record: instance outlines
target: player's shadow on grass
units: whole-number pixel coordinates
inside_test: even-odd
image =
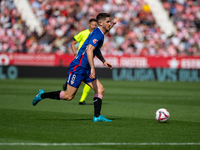
[[[86,105],[79,105],[81,106],[94,105],[93,103],[86,103]],[[103,105],[107,105],[111,103],[103,103]]]
[[[37,120],[50,121],[81,121],[88,120],[92,120],[91,118],[89,119],[90,118],[85,119],[87,118],[77,119],[66,119],[68,118],[64,119],[55,118],[57,119],[53,118],[55,119],[49,119],[45,118],[47,119],[37,119]]]
[[[73,119],[69,119],[65,118],[67,119],[57,118],[52,118],[54,119],[50,118],[49,119],[47,118],[43,119],[36,119],[38,120],[51,121],[57,121],[55,120],[60,121],[88,121],[86,120],[91,121],[92,121],[92,118],[83,118]],[[122,120],[122,118],[109,118],[107,119],[116,120]]]
[[[81,118],[79,119],[66,119],[68,120],[75,121],[79,121],[92,120],[92,118],[87,119],[89,118],[85,119],[87,118]],[[122,120],[122,118],[109,118],[107,119],[116,120]]]

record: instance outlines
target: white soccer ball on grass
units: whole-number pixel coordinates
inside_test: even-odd
[[[159,122],[167,122],[170,116],[170,113],[166,110],[168,109],[162,108],[161,108],[157,110],[155,114],[155,119]]]

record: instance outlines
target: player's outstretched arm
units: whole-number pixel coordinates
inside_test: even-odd
[[[113,22],[110,28],[111,29],[120,19],[121,18],[115,17],[113,20]]]
[[[75,57],[76,57],[77,53],[76,52],[75,44],[78,42],[75,40],[74,39],[71,43],[71,48]]]
[[[113,68],[111,64],[110,63],[105,61],[103,64],[107,67],[111,69]]]
[[[98,59],[102,61],[103,64],[105,62],[105,60],[100,50],[99,51],[96,55]]]
[[[88,61],[90,65],[91,69],[91,71],[90,78],[93,79],[95,78],[95,69],[94,65],[93,52],[95,48],[94,46],[89,44],[86,52],[87,54]]]
[[[117,17],[116,16],[113,20],[113,21],[112,25],[111,25],[109,30],[121,19]],[[108,31],[105,33],[106,34]]]
[[[105,66],[110,68],[111,69],[112,69],[112,65],[110,63],[106,62],[100,50],[99,51],[96,56],[98,57],[96,58],[99,58]]]

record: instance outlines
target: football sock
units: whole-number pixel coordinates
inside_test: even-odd
[[[63,90],[66,91],[67,89],[67,79],[63,85]]]
[[[101,109],[102,103],[102,98],[103,96],[99,94],[95,94],[94,99],[93,103],[94,101],[94,115],[95,117],[99,117]],[[99,97],[99,95],[100,95],[100,96]],[[100,99],[100,97],[101,97],[101,98]]]
[[[86,84],[85,85],[83,89],[82,95],[80,101],[81,102],[83,102],[86,98],[91,88],[91,87]]]
[[[55,92],[50,92],[41,94],[41,97],[42,99],[47,98],[58,100],[60,100],[60,92],[62,91],[53,91]]]

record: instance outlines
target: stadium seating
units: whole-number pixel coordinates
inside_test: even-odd
[[[21,14],[21,18],[25,21],[26,24],[33,33],[34,29],[40,36],[42,34],[42,30],[43,30],[39,20],[37,19],[35,14],[34,14],[30,5],[28,1],[26,0],[14,0],[14,3],[16,7],[18,12]]]
[[[156,23],[167,36],[170,36],[176,33],[176,28],[172,21],[169,17],[169,12],[166,10],[164,8],[160,0],[146,0],[144,1],[148,4],[151,9],[151,11],[155,19]]]
[[[115,25],[105,37],[105,43],[102,49],[103,54],[140,56],[188,56],[200,56],[200,9],[196,0],[161,0],[163,6],[169,14],[169,16],[175,26],[176,26],[177,32],[169,37],[163,31],[158,25],[157,21],[151,12],[153,8],[148,6],[144,0],[126,0],[122,1],[118,0],[109,1],[75,0],[77,1],[54,0],[29,0],[29,3],[35,15],[42,25],[43,30],[41,35],[34,31],[32,32],[25,22],[13,1],[14,0],[1,0],[1,6],[2,6],[0,27],[0,52],[4,52],[47,53],[72,53],[69,45],[75,34],[87,28],[87,23],[89,19],[96,16],[100,12],[107,12],[114,16],[121,17],[121,21]],[[164,25],[167,23],[161,21]]]

